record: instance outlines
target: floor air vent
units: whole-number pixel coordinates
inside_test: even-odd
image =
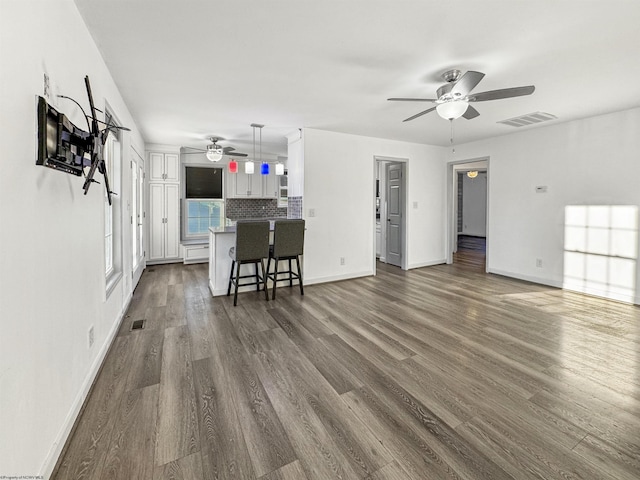
[[[543,122],[551,120],[557,119],[557,117],[553,115],[547,113],[541,112],[532,113],[497,122],[497,123],[515,127],[520,127]]]
[[[131,331],[144,329],[146,323],[146,319],[139,319],[141,320],[136,320],[132,322],[131,327]]]

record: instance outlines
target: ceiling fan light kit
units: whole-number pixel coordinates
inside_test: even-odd
[[[461,117],[467,110],[469,105],[466,101],[462,100],[454,100],[438,104],[436,108],[438,115],[444,119],[449,120],[457,119]]]
[[[207,159],[213,162],[217,162],[221,160],[223,156],[223,149],[214,143],[213,145],[208,145],[207,148],[206,155]]]

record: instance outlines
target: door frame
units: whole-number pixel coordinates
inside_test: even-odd
[[[457,204],[458,191],[457,178],[457,172],[461,170],[468,170],[477,168],[479,170],[486,170],[487,176],[486,222],[486,243],[485,272],[489,271],[490,213],[490,156],[447,162],[447,225],[445,239],[445,246],[446,264],[453,264],[453,254],[456,249],[457,229],[457,215],[458,211]]]
[[[408,204],[407,206],[408,192],[409,162],[407,158],[375,155],[372,162],[373,172],[371,212],[372,226],[372,267],[373,275],[376,275],[376,195],[376,183],[375,181],[378,177],[378,169],[387,163],[398,163],[402,164],[402,196],[401,203],[403,207],[403,217],[401,227],[402,237],[402,249],[401,270],[407,270],[408,262]],[[380,251],[386,251],[386,221],[381,221],[381,229],[383,244]],[[381,220],[386,217],[386,198],[381,203],[380,208]],[[385,182],[380,184],[380,192],[386,192],[386,177]]]
[[[137,185],[136,192],[132,192],[132,195],[136,195],[135,205],[139,211],[131,211],[131,222],[132,230],[136,229],[137,233],[136,237],[137,249],[138,253],[137,264],[132,258],[132,290],[135,289],[146,266],[145,247],[145,206],[146,202],[145,189],[145,164],[144,157],[131,146],[131,170],[135,169],[136,173]],[[138,219],[138,212],[141,214]],[[132,174],[130,178],[134,178]]]

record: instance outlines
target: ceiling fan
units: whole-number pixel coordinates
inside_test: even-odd
[[[205,153],[207,158],[211,161],[216,162],[222,159],[223,155],[227,155],[241,157],[245,157],[249,154],[239,152],[235,152],[235,148],[230,146],[224,147],[218,144],[217,142],[223,139],[216,137],[210,137],[209,139],[212,143],[206,146],[206,150],[199,149],[191,147],[182,147],[184,148],[194,150],[193,152],[184,152],[184,154],[200,154]]]
[[[467,119],[472,119],[480,115],[478,111],[468,103],[509,98],[530,95],[535,91],[535,86],[515,87],[470,94],[486,74],[474,71],[468,71],[463,75],[461,71],[456,69],[443,72],[442,77],[447,83],[436,90],[437,99],[409,98],[388,98],[387,101],[408,101],[431,102],[437,105],[403,120],[405,123],[435,110],[444,119],[451,120],[463,117]]]

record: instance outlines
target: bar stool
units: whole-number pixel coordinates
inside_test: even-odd
[[[275,299],[276,293],[277,282],[289,281],[289,286],[292,287],[294,278],[298,280],[301,295],[304,295],[302,274],[300,266],[299,256],[303,254],[305,223],[305,219],[288,219],[286,220],[277,220],[274,224],[274,242],[269,251],[269,258],[267,264],[267,277],[274,282],[273,287],[272,299]],[[278,272],[278,265],[281,260],[288,260],[288,270]],[[269,273],[272,258],[275,262],[275,268],[273,273]],[[292,271],[292,259],[296,260],[297,272]],[[278,278],[279,275],[288,275],[283,278]]]
[[[237,300],[238,288],[241,286],[256,285],[256,291],[259,291],[261,285],[264,287],[266,301],[269,300],[266,281],[267,277],[263,260],[269,256],[269,234],[270,226],[269,221],[245,221],[239,220],[236,225],[236,244],[229,251],[232,262],[228,287],[227,296],[230,295],[232,284],[235,285],[234,298],[234,306],[237,306]],[[240,269],[242,264],[254,264],[255,268],[255,275],[240,275]],[[240,283],[240,279],[252,278],[256,281]],[[260,263],[262,276],[258,271],[258,263]]]

